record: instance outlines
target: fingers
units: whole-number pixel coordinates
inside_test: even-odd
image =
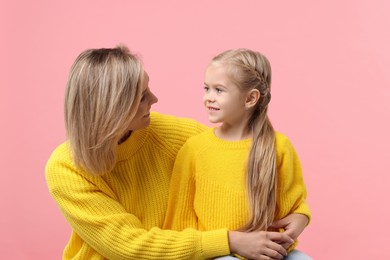
[[[269,259],[276,260],[283,259],[286,255],[287,257],[287,251],[281,246],[276,243],[272,242],[271,242],[266,249],[265,247],[260,254],[253,259],[259,259],[263,260],[264,259]]]
[[[285,243],[291,245],[294,241],[291,237],[283,233],[266,231],[258,231],[251,233],[243,233],[243,238],[247,238],[249,236],[250,240],[244,239],[239,243],[237,249],[234,245],[234,236],[229,240],[229,244],[232,252],[237,253],[247,258],[258,260],[269,259],[275,260],[279,259],[283,259],[283,257],[287,256],[287,251],[282,245]],[[235,234],[229,231],[229,233]],[[240,234],[242,232],[237,232]]]
[[[289,235],[285,233],[273,232],[267,232],[268,237],[270,240],[277,241],[281,243],[290,243],[290,244],[294,242],[294,241]]]
[[[287,235],[291,238],[293,239],[294,237],[294,230],[292,229],[286,229],[283,233],[283,234]]]
[[[291,245],[291,243],[284,243],[280,244],[281,246],[287,250]]]
[[[282,259],[286,256],[288,255],[287,250],[281,245],[271,240],[266,243],[265,242],[265,246],[261,251],[258,259]]]
[[[288,254],[286,249],[281,245],[277,243],[273,242],[272,242],[270,243],[269,243],[268,247],[266,250],[265,254],[270,257],[277,259],[284,259],[282,258],[288,255]]]

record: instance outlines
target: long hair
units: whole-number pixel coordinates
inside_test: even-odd
[[[131,53],[127,47],[122,46],[110,49],[90,49],[83,52],[78,56],[71,68],[67,83],[64,106],[66,130],[74,161],[77,165],[93,175],[100,175],[112,170],[116,161],[116,148],[121,137],[128,131],[128,127],[138,108],[141,96],[141,89],[143,70],[140,60]]]
[[[230,80],[240,88],[245,91],[256,89],[260,92],[260,99],[256,104],[248,123],[248,129],[252,131],[253,139],[247,166],[246,181],[247,195],[250,208],[250,220],[242,227],[242,231],[267,230],[274,219],[276,208],[276,189],[277,185],[276,162],[275,139],[275,132],[267,114],[268,107],[271,97],[270,89],[271,83],[271,67],[267,58],[261,53],[246,49],[235,49],[226,51],[218,55],[211,61],[223,65]]]

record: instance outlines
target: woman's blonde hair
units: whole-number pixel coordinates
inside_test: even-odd
[[[90,173],[96,175],[103,174],[112,170],[116,161],[116,148],[121,137],[129,131],[128,127],[138,108],[141,96],[141,87],[143,75],[143,68],[140,60],[131,53],[127,47],[122,45],[115,48],[107,49],[90,49],[83,52],[79,55],[72,66],[67,83],[64,106],[65,114],[65,127],[75,163]]]
[[[271,67],[267,58],[261,53],[246,49],[235,49],[226,51],[213,58],[212,62],[223,65],[230,80],[241,89],[245,91],[256,89],[260,92],[260,99],[256,104],[248,123],[248,129],[252,131],[253,135],[253,141],[248,162],[246,180],[247,192],[250,208],[250,219],[242,229],[243,231],[263,230],[267,230],[273,221],[276,209],[276,192],[277,182],[276,165],[275,134],[274,129],[267,115],[268,105],[271,98],[270,90],[271,82]]]

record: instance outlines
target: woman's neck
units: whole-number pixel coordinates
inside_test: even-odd
[[[130,136],[132,132],[133,131],[128,131],[118,142],[118,144],[120,144],[126,141]]]

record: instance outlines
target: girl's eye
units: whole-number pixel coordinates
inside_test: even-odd
[[[205,93],[206,92],[208,92],[209,88],[210,87],[204,86]]]
[[[218,88],[216,88],[216,92],[218,93],[222,93],[224,91],[222,89]]]

